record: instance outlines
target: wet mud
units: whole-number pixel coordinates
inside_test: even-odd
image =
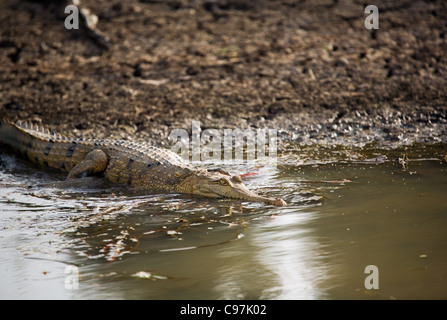
[[[0,5],[0,115],[15,119],[30,119],[50,126],[55,130],[96,137],[116,137],[150,141],[160,145],[168,144],[167,135],[175,128],[191,130],[192,120],[199,120],[202,128],[277,128],[281,140],[309,144],[364,144],[372,142],[388,145],[422,142],[446,142],[447,120],[447,3],[443,1],[373,1],[379,10],[379,29],[365,29],[365,2],[352,0],[337,1],[247,0],[176,0],[84,1],[80,4],[98,17],[98,29],[107,39],[106,46],[84,28],[68,30],[64,26],[66,1],[20,1],[4,0]]]

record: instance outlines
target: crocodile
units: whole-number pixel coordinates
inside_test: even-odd
[[[170,150],[142,143],[125,140],[81,138],[75,138],[59,134],[42,126],[26,121],[13,122],[7,119],[0,119],[0,143],[5,145],[23,157],[28,159],[40,166],[59,170],[68,173],[67,180],[93,175],[103,175],[113,183],[127,184],[136,189],[140,189],[148,192],[189,194],[211,198],[229,198],[252,202],[260,202],[277,206],[283,206],[287,204],[283,199],[262,196],[250,191],[243,183],[239,175],[231,175],[221,170],[209,170],[195,166]]]

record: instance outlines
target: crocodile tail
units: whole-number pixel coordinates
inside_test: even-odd
[[[0,144],[5,145],[16,152],[21,153],[25,153],[28,142],[34,138],[30,133],[26,132],[26,128],[30,125],[26,122],[19,121],[15,123],[5,117],[0,120]]]
[[[0,144],[4,144],[10,149],[25,158],[41,166],[55,169],[67,172],[83,160],[88,153],[94,149],[94,144],[92,140],[83,141],[60,135],[49,129],[41,125],[26,121],[21,121],[13,122],[3,118],[0,123]]]
[[[10,149],[24,158],[43,166],[66,170],[65,164],[63,168],[60,159],[50,154],[51,149],[64,148],[63,144],[56,144],[56,138],[53,132],[39,125],[26,121],[21,121],[13,122],[7,119],[0,119],[0,144],[4,144]],[[71,163],[66,168],[71,168]]]
[[[69,136],[62,136],[59,134],[54,133],[54,131],[47,128],[39,124],[34,123],[30,121],[20,121],[14,122],[6,118],[0,118],[0,142],[9,146],[15,149],[21,144],[23,144],[23,138],[26,137],[28,138],[24,140],[35,139],[33,140],[49,141],[50,139],[65,140],[72,140],[73,138]]]
[[[6,117],[1,117],[0,120],[0,128],[4,126],[5,125],[11,124],[12,123],[10,119]],[[1,139],[1,135],[0,137]]]
[[[13,147],[15,143],[14,132],[15,131],[13,123],[7,118],[1,118],[0,121],[0,144],[3,144],[9,146],[9,147]]]

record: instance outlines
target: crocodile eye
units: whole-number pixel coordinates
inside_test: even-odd
[[[219,180],[219,183],[222,185],[228,185],[228,181],[222,178],[222,179]]]

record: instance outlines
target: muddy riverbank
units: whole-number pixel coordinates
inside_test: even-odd
[[[177,128],[191,129],[191,120],[200,120],[202,128],[277,128],[281,138],[302,143],[323,143],[362,144],[375,141],[386,145],[447,141],[447,3],[443,1],[374,1],[379,10],[379,29],[366,30],[364,23],[366,16],[363,1],[220,0],[124,1],[82,1],[99,19],[98,27],[108,39],[110,46],[107,50],[83,30],[67,30],[64,26],[64,2],[4,0],[0,5],[0,116],[39,121],[57,130],[99,137],[109,136],[147,140],[166,145],[169,132]]]

